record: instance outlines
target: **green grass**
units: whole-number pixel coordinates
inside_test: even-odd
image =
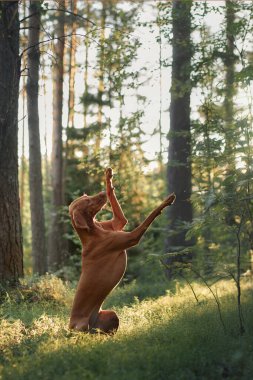
[[[145,294],[145,286],[149,290],[150,284],[141,284],[137,282],[116,290],[108,300],[107,304],[114,307],[120,318],[120,328],[116,336],[94,335],[72,332],[67,329],[69,311],[73,294],[73,290],[54,277],[45,277],[20,293],[9,294],[0,308],[1,317],[0,328],[0,379],[46,379],[99,379],[117,380],[154,379],[173,379],[177,380],[206,379],[252,379],[253,367],[253,302],[252,279],[243,279],[243,294],[242,299],[246,333],[241,337],[238,332],[235,285],[231,282],[221,282],[215,285],[221,303],[222,315],[228,332],[224,333],[217,311],[217,307],[209,291],[205,286],[196,283],[192,284],[201,302],[197,304],[189,288],[178,283],[175,290],[159,297],[140,300],[133,295],[141,290],[141,294]],[[125,298],[127,306],[123,306]]]

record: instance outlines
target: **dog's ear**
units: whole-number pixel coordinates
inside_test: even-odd
[[[90,229],[85,218],[81,213],[80,211],[76,210],[73,213],[73,219],[74,223],[77,228],[84,229],[88,231]]]

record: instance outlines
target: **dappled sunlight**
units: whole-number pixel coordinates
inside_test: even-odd
[[[224,355],[230,355],[223,346],[228,339],[232,345],[241,343],[235,342],[233,336],[238,334],[237,327],[236,300],[236,290],[232,280],[215,283],[216,293],[218,295],[227,332],[226,340],[212,295],[207,287],[198,283],[192,283],[200,302],[196,302],[189,287],[177,284],[175,295],[168,291],[167,295],[152,299],[140,301],[136,298],[131,306],[116,307],[121,322],[119,330],[113,337],[98,333],[94,335],[71,331],[67,328],[69,308],[54,303],[55,315],[47,314],[47,307],[51,309],[53,301],[35,302],[32,307],[39,310],[43,307],[43,312],[30,323],[24,321],[5,318],[4,313],[8,308],[5,302],[1,307],[2,319],[0,333],[0,348],[4,354],[0,368],[5,379],[32,379],[36,372],[39,379],[49,378],[52,372],[56,371],[57,376],[64,376],[71,375],[73,379],[84,370],[90,373],[91,378],[109,378],[112,370],[112,379],[120,375],[123,379],[127,378],[124,371],[140,377],[140,371],[149,379],[152,370],[165,374],[168,370],[175,371],[179,370],[186,376],[187,371],[196,371],[200,373],[213,363],[224,350]],[[252,312],[252,279],[243,279],[242,284],[243,298],[242,302],[245,313],[246,333],[242,341],[246,348],[250,329],[249,318]],[[20,309],[21,313],[26,303],[15,305],[13,301],[8,301],[13,303],[13,308]],[[198,364],[198,356],[203,356],[203,363]],[[201,341],[205,342],[205,348],[201,348]],[[223,365],[223,359],[219,359],[219,365]],[[222,346],[217,346],[217,339]],[[240,346],[239,350],[246,349]],[[217,352],[213,351],[215,345]],[[94,363],[100,363],[98,367]]]
[[[21,1],[0,1],[0,349],[0,380],[250,380],[253,373],[253,180],[252,176],[253,120],[253,1],[123,0],[65,0]]]
[[[210,367],[218,377],[224,369],[224,359],[230,371],[240,374],[249,372],[249,364],[243,369],[244,360],[243,355],[249,348],[250,318],[253,309],[252,298],[252,280],[243,281],[242,287],[243,295],[243,305],[245,312],[246,334],[239,342],[236,338],[237,334],[236,295],[232,281],[222,281],[216,284],[220,300],[225,323],[228,329],[227,336],[223,331],[211,293],[206,287],[197,283],[192,283],[201,302],[196,303],[189,287],[177,285],[177,289],[174,295],[168,291],[168,295],[157,298],[140,301],[136,300],[131,306],[126,306],[116,309],[121,321],[118,333],[112,337],[104,334],[88,334],[67,330],[68,308],[60,315],[47,315],[46,311],[29,325],[19,320],[13,321],[2,319],[0,333],[0,341],[4,356],[0,368],[5,379],[34,379],[49,379],[53,372],[55,378],[74,379],[85,374],[92,379],[143,378],[154,379],[152,373],[162,376],[172,375],[171,379],[179,379],[174,375],[181,372],[183,380],[190,374],[195,373],[201,376]],[[39,309],[41,306],[39,302],[33,306]],[[56,312],[59,305],[55,304]],[[20,308],[24,307],[21,303]]]

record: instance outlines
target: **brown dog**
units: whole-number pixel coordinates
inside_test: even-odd
[[[69,327],[76,330],[91,332],[98,329],[106,333],[112,333],[117,330],[119,323],[119,319],[114,311],[105,310],[101,310],[102,303],[111,290],[116,287],[123,276],[126,268],[127,259],[125,250],[138,244],[142,236],[153,221],[162,211],[166,207],[172,204],[175,199],[175,193],[171,194],[155,209],[151,213],[142,224],[130,232],[121,231],[127,222],[123,212],[117,200],[112,183],[112,168],[106,169],[106,192],[102,192],[94,196],[87,196],[86,194],[72,202],[69,207],[71,219],[74,228],[77,232],[82,243],[82,271],[75,296],[72,308]],[[112,208],[113,216],[112,220],[108,221],[98,222],[95,217],[97,214],[107,202],[107,197],[110,202]]]

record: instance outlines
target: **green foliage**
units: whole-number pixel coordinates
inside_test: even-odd
[[[16,304],[14,300],[8,300],[0,306],[1,319],[0,340],[1,355],[0,360],[0,376],[4,379],[68,379],[72,380],[81,378],[94,379],[176,379],[201,379],[220,380],[224,378],[248,380],[253,370],[251,357],[253,333],[251,319],[253,310],[252,295],[252,280],[245,280],[243,286],[243,298],[244,316],[247,327],[246,335],[239,338],[237,332],[237,318],[234,306],[236,297],[234,285],[226,280],[216,285],[216,292],[219,297],[225,322],[229,332],[224,335],[213,300],[206,288],[196,283],[192,283],[201,302],[196,303],[189,288],[176,283],[174,292],[168,291],[167,295],[154,299],[140,301],[136,299],[127,306],[119,306],[118,302],[127,297],[127,286],[124,294],[120,288],[114,292],[120,295],[113,303],[121,320],[119,332],[113,337],[102,335],[89,335],[67,330],[70,302],[65,306],[48,300],[30,303],[24,302]],[[143,290],[148,284],[142,283]],[[66,293],[71,293],[70,289],[66,288]],[[133,286],[129,285],[130,293]]]
[[[22,279],[17,289],[5,288],[1,288],[1,301],[11,305],[11,304],[15,303],[19,304],[22,303],[51,302],[57,304],[66,304],[68,301],[68,292],[67,288],[61,279],[53,275],[48,274],[44,276],[40,276],[26,277],[26,279]]]
[[[240,237],[242,256],[242,273],[250,267],[249,253],[253,246],[252,149],[252,107],[251,96],[253,55],[251,51],[250,39],[253,31],[253,6],[248,2],[229,2],[230,10],[235,11],[235,18],[228,29],[234,40],[233,51],[229,51],[226,33],[226,5],[197,1],[192,3],[192,41],[193,57],[191,63],[191,81],[180,88],[178,94],[192,87],[191,126],[192,202],[194,206],[194,219],[186,238],[197,241],[193,249],[194,263],[203,273],[214,274],[229,268],[235,270],[238,249],[237,232],[240,225]],[[159,170],[151,169],[143,151],[143,143],[148,137],[143,131],[142,121],[146,105],[146,98],[140,95],[139,90],[145,68],[135,69],[133,64],[139,59],[138,50],[140,43],[135,34],[143,4],[139,2],[89,2],[89,15],[86,2],[78,2],[80,17],[76,17],[80,34],[85,26],[87,33],[83,42],[83,36],[77,38],[79,44],[85,43],[85,53],[88,52],[88,74],[87,87],[79,100],[87,115],[85,128],[80,125],[65,130],[64,169],[64,188],[66,205],[83,193],[93,194],[104,189],[104,168],[110,165],[114,169],[116,191],[129,222],[127,229],[133,229],[163,197],[166,191],[166,165],[160,162]],[[143,239],[140,247],[129,250],[129,267],[124,281],[127,283],[144,276],[146,261],[145,253],[163,253],[163,243],[168,232],[166,217],[162,217],[154,223]],[[80,242],[71,225],[67,207],[60,211],[66,228],[64,235],[68,245],[65,265],[57,273],[62,279],[77,281],[80,269]],[[168,50],[172,37],[172,2],[154,2],[154,10],[157,14],[157,23],[165,38],[158,37],[157,42],[163,44],[161,49]],[[22,164],[25,172],[23,215],[23,230],[26,273],[31,273],[31,237],[27,164],[24,160]],[[44,193],[47,227],[50,222],[51,190],[49,184],[49,163],[45,157],[43,161]],[[54,10],[48,10],[50,2],[42,4],[44,29],[49,31],[54,24]],[[231,56],[234,60],[232,86],[228,92],[227,83],[227,67]],[[130,90],[137,103],[131,114],[126,112],[125,102]],[[210,15],[220,17],[220,27],[214,30],[207,22]],[[98,217],[102,219],[108,219],[112,216],[108,206]],[[81,55],[80,70],[84,69],[84,52],[78,50],[77,56]],[[73,15],[65,14],[68,27],[74,20]],[[172,63],[170,59],[159,63],[171,68]],[[155,31],[154,25],[148,21],[142,24]],[[229,116],[225,105],[229,100],[231,112]],[[182,230],[190,225],[180,224]],[[87,17],[91,22],[84,21],[82,17]],[[48,65],[48,59],[42,63]],[[169,165],[177,164],[176,160]],[[244,103],[239,103],[242,98]]]

